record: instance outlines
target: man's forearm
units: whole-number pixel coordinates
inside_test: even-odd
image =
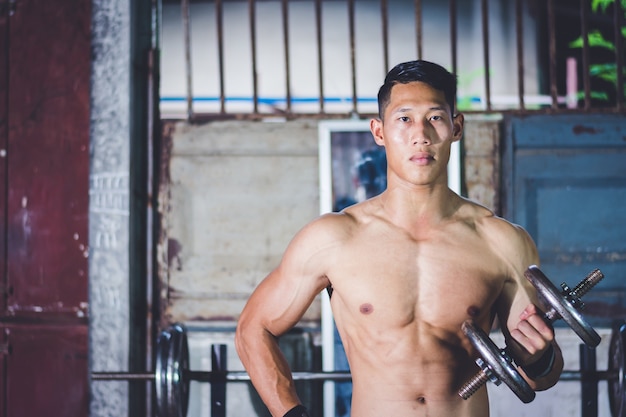
[[[295,387],[290,368],[286,359],[279,347],[277,338],[264,330],[261,336],[250,337],[249,335],[239,334],[237,338],[237,350],[243,364],[248,373],[255,388],[263,401],[273,415],[281,417],[289,410],[300,403]]]

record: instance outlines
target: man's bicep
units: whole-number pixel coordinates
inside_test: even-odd
[[[516,226],[516,236],[512,239],[514,243],[513,250],[516,255],[512,260],[512,269],[511,274],[514,284],[508,288],[510,292],[507,296],[509,304],[508,327],[517,325],[519,320],[519,316],[528,305],[538,303],[536,289],[525,276],[526,270],[532,265],[539,265],[540,262],[537,248],[530,234],[522,227]]]
[[[244,309],[247,317],[261,325],[273,335],[278,336],[293,327],[302,317],[318,295],[329,283],[326,277],[326,271],[331,260],[329,245],[328,220],[322,221],[318,220],[309,224],[296,234],[287,247],[278,266],[258,285],[248,302],[248,306]],[[250,317],[254,312],[254,318]]]
[[[301,271],[291,269],[282,264],[274,270],[261,282],[248,301],[249,315],[269,332],[275,336],[279,336],[294,326],[302,317],[314,301],[316,297],[324,287],[321,281],[314,276],[303,275]]]

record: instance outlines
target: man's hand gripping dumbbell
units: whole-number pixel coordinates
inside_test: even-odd
[[[514,358],[523,363],[520,350],[508,346],[500,350],[490,339],[485,331],[469,320],[463,323],[462,329],[480,356],[475,362],[482,369],[459,390],[459,394],[462,398],[467,399],[489,380],[498,385],[502,382],[506,383],[517,396],[525,403],[531,402],[535,397],[535,392],[517,369]],[[532,283],[536,290],[541,303],[548,309],[542,318],[548,325],[561,317],[587,345],[593,347],[597,346],[600,341],[600,337],[581,315],[580,311],[584,306],[580,298],[601,280],[605,277],[598,269],[593,271],[572,290],[565,283],[561,284],[562,290],[558,290],[536,265],[529,267],[525,273],[526,278]],[[532,379],[536,379],[546,375],[552,369],[554,358],[554,350],[551,346],[544,353],[539,360],[527,366],[521,366],[526,376]],[[534,314],[531,310],[522,314]]]

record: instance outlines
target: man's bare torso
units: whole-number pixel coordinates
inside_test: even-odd
[[[494,247],[487,223],[502,221],[493,217],[489,211],[466,201],[455,215],[437,225],[408,230],[384,219],[375,199],[367,203],[345,210],[347,237],[336,249],[341,261],[334,263],[328,277],[333,287],[331,302],[336,323],[346,350],[353,376],[352,417],[379,417],[385,415],[420,416],[478,416],[487,414],[488,407],[485,389],[468,400],[462,400],[457,394],[459,387],[478,370],[470,356],[471,346],[461,331],[461,323],[469,317],[485,325],[493,320],[493,306],[505,283],[506,271]]]

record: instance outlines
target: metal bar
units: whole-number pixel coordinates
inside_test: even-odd
[[[523,30],[523,11],[522,4],[523,0],[516,0],[516,32],[517,50],[518,72],[518,89],[519,107],[521,110],[525,110],[524,95],[525,86],[524,83],[524,53]]]
[[[581,36],[583,41],[582,56],[583,79],[584,95],[584,107],[587,111],[591,106],[591,98],[590,75],[589,43],[588,32],[589,34],[588,23],[588,17],[587,0],[580,0],[581,28]]]
[[[581,371],[569,371],[563,370],[559,378],[560,381],[579,381],[582,379],[582,375]]]
[[[624,24],[624,19],[622,6],[620,1],[616,0],[614,3],[614,32],[615,42],[616,64],[616,108],[623,111],[625,102],[624,91],[624,46],[622,34],[622,28]]]
[[[212,383],[217,379],[223,378],[224,381],[231,382],[235,382],[250,381],[250,375],[245,371],[232,371],[220,372],[219,375],[211,371],[189,371],[185,373],[187,379],[195,381]],[[350,372],[346,371],[301,372],[300,370],[299,372],[292,372],[292,376],[294,381],[304,380],[309,381],[318,380],[322,381],[326,380],[343,381],[348,381],[352,380]]]
[[[381,0],[381,15],[382,31],[383,53],[383,57],[384,73],[387,73],[389,69],[389,52],[388,29],[388,4],[387,0]]]
[[[90,375],[92,380],[120,381],[133,381],[135,380],[152,381],[156,379],[156,375],[153,373],[140,373],[118,372],[94,372]]]
[[[555,26],[554,17],[554,0],[548,0],[547,6],[548,22],[549,50],[549,63],[550,85],[550,93],[552,100],[552,109],[557,109],[558,107],[557,89],[556,80],[556,38],[554,24]]]
[[[481,3],[482,23],[483,45],[483,51],[485,74],[485,92],[486,110],[489,111],[491,110],[491,100],[490,77],[489,40],[489,17],[488,0],[482,0]]]
[[[294,381],[299,381],[303,380],[308,381],[312,381],[316,380],[323,381],[327,380],[342,381],[348,381],[352,380],[350,372],[340,371],[327,371],[323,372],[292,372],[292,377]],[[225,373],[225,379],[229,382],[237,382],[250,381],[250,377],[248,373],[244,371],[230,371]],[[203,371],[195,371],[190,374],[190,379],[201,382],[211,382],[215,379],[211,372]]]
[[[259,111],[260,104],[265,103],[264,98],[259,95],[260,76],[257,72],[261,56],[258,44],[263,34],[256,36],[256,0],[249,0],[253,88],[254,92],[249,103],[253,103],[255,109],[248,111],[227,113],[227,100],[224,62],[226,51],[224,24],[228,24],[224,9],[224,0],[215,0],[217,36],[216,70],[219,74],[219,91],[209,100],[214,100],[216,108],[210,113],[194,114],[194,103],[200,99],[192,92],[200,79],[193,77],[191,21],[190,17],[192,0],[181,0],[182,20],[184,33],[185,97],[179,103],[185,102],[184,117],[193,122],[223,118],[259,120],[271,114],[267,110]],[[588,38],[593,18],[588,0],[578,0],[580,4],[574,6],[572,17],[562,22],[579,20],[582,41],[581,54],[582,75],[579,90],[584,90],[579,112],[607,114],[625,114],[626,97],[623,88],[625,81],[624,71],[625,67],[624,43],[620,28],[624,25],[623,5],[621,1],[616,1],[611,5],[608,24],[613,24],[615,51],[615,59],[609,58],[611,64],[615,63],[616,99],[606,107],[593,108],[593,75],[589,70],[593,50]],[[549,56],[545,56],[545,69],[548,74],[546,85],[542,87],[542,92],[551,96],[545,107],[527,109],[525,101],[525,61],[524,11],[529,2],[515,0],[516,22],[518,93],[516,98],[520,102],[498,112],[523,114],[536,113],[548,114],[572,112],[560,102],[560,62],[557,63],[556,30],[560,30],[561,19],[557,12],[558,3],[553,0],[547,0],[547,46]],[[291,67],[289,26],[294,16],[288,0],[281,0],[285,49],[286,98],[281,105],[286,107],[292,118],[325,117],[325,103],[329,100],[324,93],[323,32],[323,0],[314,0],[317,30],[317,48],[319,87],[319,97],[314,93],[314,100],[319,102],[319,111],[315,113],[291,113],[297,110]],[[485,104],[476,113],[493,112],[493,90],[491,86],[490,57],[489,0],[481,0],[483,40],[484,56]],[[361,4],[353,0],[347,0],[350,11],[350,50],[352,85],[352,94],[348,93],[348,100],[352,100],[352,110],[357,112],[359,101],[357,83],[360,72],[356,67],[357,49],[360,45],[354,23],[361,13]],[[393,3],[388,0],[380,0],[379,9],[381,16],[383,65],[387,71],[393,54],[392,47],[393,23],[391,12]],[[449,7],[451,72],[457,73],[458,68],[459,0],[449,0]],[[421,0],[414,0],[415,29],[417,57],[422,59],[424,52],[423,21],[426,17],[424,8],[429,5]],[[346,117],[343,113],[337,117]]]
[[[598,379],[590,380],[581,379],[581,413],[583,417],[597,417],[598,413]],[[586,373],[594,373],[596,370],[596,353],[595,349],[584,344],[580,344],[579,349],[579,359],[581,372]]]
[[[338,372],[327,371],[325,372],[293,372],[292,375],[294,381],[305,380],[310,381],[317,380],[350,381],[352,378],[350,372]],[[229,372],[227,375],[227,381],[246,381],[250,380],[248,374],[244,372]]]
[[[422,4],[421,0],[415,0],[415,18],[416,32],[417,54],[417,58],[422,60],[423,52],[423,36],[422,13]]]
[[[357,97],[356,74],[356,51],[355,28],[355,0],[348,0],[348,9],[349,29],[350,49],[351,69],[352,91],[352,103],[353,107],[352,112],[356,114],[357,113]]]
[[[218,61],[219,83],[220,114],[224,114],[226,112],[225,107],[225,90],[224,83],[225,85],[224,74],[224,50],[223,17],[223,7],[222,0],[216,0],[215,7],[216,20],[217,40]]]
[[[321,0],[316,0],[315,3],[316,30],[317,40],[317,47],[318,69],[319,91],[319,98],[320,114],[324,114],[325,103],[324,100],[324,87],[323,64],[323,48],[322,25],[322,15]]]
[[[222,371],[218,372],[208,371],[198,371],[186,370],[184,373],[186,380],[209,383],[221,378],[228,382],[235,382],[250,381],[249,374],[245,371]],[[578,370],[563,370],[559,378],[560,381],[570,381],[593,380],[599,381],[616,380],[619,376],[619,370],[584,371]],[[294,381],[301,380],[324,380],[347,381],[352,380],[350,371],[334,371],[306,372],[301,371],[292,373]],[[114,380],[118,381],[133,380],[138,380],[151,381],[156,378],[154,373],[105,372],[92,372],[92,380]]]
[[[283,24],[284,53],[285,65],[286,110],[287,113],[291,113],[291,109],[290,68],[289,40],[289,29],[288,6],[288,0],[282,0],[282,8],[281,8]]]
[[[625,110],[619,110],[612,106],[610,107],[592,108],[588,110],[560,108],[554,109],[551,107],[539,107],[535,109],[531,109],[527,108],[522,111],[518,109],[498,109],[498,114],[523,116],[528,115],[574,114],[609,114],[622,115],[626,114]],[[262,120],[268,116],[268,113],[237,112],[233,112],[222,115],[215,113],[208,113],[194,114],[193,123],[204,123],[213,121],[234,120],[240,120],[257,121]],[[327,119],[346,119],[346,113],[341,113],[300,112],[290,114],[290,119],[312,119],[316,120]],[[481,109],[465,109],[462,113],[479,115],[487,113]],[[379,115],[374,112],[364,112],[357,115],[361,118],[375,118]],[[13,320],[9,318],[4,321],[6,322]]]
[[[157,298],[155,292],[154,277],[156,277],[154,258],[154,250],[156,241],[154,232],[155,228],[156,207],[158,206],[158,187],[157,183],[158,174],[155,169],[157,165],[157,134],[159,123],[159,99],[158,95],[160,74],[159,64],[160,60],[159,45],[160,6],[161,2],[157,0],[152,0],[151,6],[152,34],[150,49],[148,53],[147,111],[146,140],[146,171],[147,177],[145,183],[147,197],[146,202],[146,227],[145,282],[144,296],[146,304],[145,335],[144,369],[151,369],[153,365],[152,360],[155,347],[155,325],[156,310],[155,302]],[[151,415],[152,404],[153,404],[151,395],[144,395],[144,402],[147,415]]]
[[[186,83],[186,93],[187,115],[188,120],[193,119],[193,102],[192,79],[191,56],[190,19],[190,9],[189,0],[182,0],[181,4],[184,34],[185,67]]]
[[[212,362],[215,360],[214,366],[212,371],[196,371],[186,370],[184,373],[186,380],[216,384],[227,382],[250,381],[250,377],[246,371],[228,371],[224,369],[226,358],[221,346],[226,345],[212,345]],[[293,380],[324,380],[347,381],[351,380],[351,374],[347,371],[327,371],[323,372],[292,372]],[[141,380],[150,381],[156,378],[154,373],[105,372],[92,372],[92,380],[114,380],[118,381],[133,380]]]
[[[253,112],[258,114],[258,96],[257,73],[257,60],[256,43],[255,4],[255,0],[248,0],[249,10],[249,21],[250,31],[251,51],[252,71],[253,93]]]
[[[219,72],[219,93],[215,99],[219,99],[219,110],[197,116],[194,112],[194,104],[199,99],[193,95],[194,84],[191,51],[191,0],[182,0],[184,34],[187,40],[185,45],[186,83],[186,117],[196,123],[202,120],[225,118],[240,119],[262,119],[270,114],[264,110],[259,112],[259,104],[265,102],[259,95],[259,74],[257,74],[259,58],[258,44],[260,37],[256,37],[256,0],[250,0],[250,23],[252,51],[253,95],[254,111],[227,113],[224,68],[225,40],[222,32],[226,17],[223,12],[224,0],[215,0],[215,7],[218,35],[216,68]],[[555,0],[548,0],[548,43],[549,55],[545,61],[549,70],[548,84],[544,90],[551,98],[546,107],[527,109],[525,103],[524,20],[524,8],[528,2],[516,0],[516,26],[518,90],[517,98],[519,102],[507,109],[497,110],[507,113],[570,113],[560,102],[559,91],[559,77],[555,45],[556,33],[561,22],[557,12]],[[616,78],[615,76],[616,96],[614,107],[592,108],[592,98],[593,77],[589,70],[589,62],[592,50],[588,37],[592,17],[589,2],[579,0],[580,7],[575,7],[575,12],[579,13],[583,44],[581,50],[583,74],[580,90],[584,89],[585,101],[578,110],[587,113],[623,113],[626,99],[623,89],[624,75],[624,42],[620,32],[624,19],[621,1],[615,2],[610,10],[613,15],[610,21],[614,26],[615,60]],[[317,27],[319,91],[319,97],[314,93],[319,104],[319,113],[294,113],[293,118],[324,117],[326,97],[324,91],[324,76],[322,31],[323,27],[322,14],[323,0],[314,0]],[[489,0],[481,0],[484,55],[485,103],[477,113],[493,110],[493,90],[491,86],[490,57]],[[291,41],[288,28],[293,16],[288,0],[281,0],[283,11],[283,26],[285,46],[286,100],[280,106],[286,106],[288,112],[293,112],[295,104],[289,45]],[[354,0],[348,0],[350,9],[350,26],[352,92],[351,97],[353,110],[357,112],[359,101],[357,86],[359,72],[356,66],[358,40],[355,33],[355,22],[361,9],[354,9],[359,3]],[[383,64],[387,70],[391,56],[391,1],[380,0],[383,50]],[[458,0],[449,0],[451,72],[457,73],[458,68]],[[423,25],[425,1],[414,0],[417,52],[419,58],[423,57]]]
[[[212,369],[212,377],[210,389],[211,393],[211,417],[226,417],[226,387],[227,357],[226,344],[220,344],[218,345],[211,345]]]
[[[610,370],[597,371],[567,370],[563,370],[559,378],[559,381],[601,381],[616,380],[619,376],[619,371],[615,370],[609,371]]]
[[[449,8],[450,28],[451,50],[452,73],[455,74],[457,73],[457,14],[457,5],[456,0],[449,0]]]

